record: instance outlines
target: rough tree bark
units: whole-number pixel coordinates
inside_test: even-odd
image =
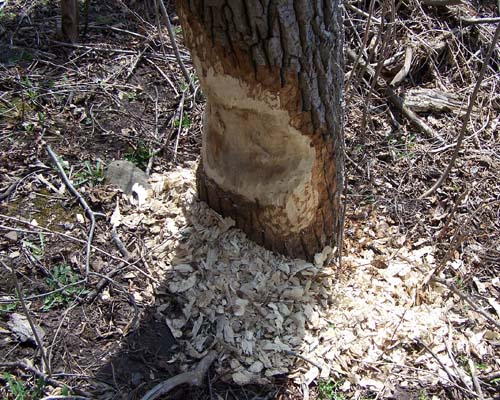
[[[79,7],[78,0],[60,0],[61,14],[61,30],[64,37],[72,43],[77,43],[79,36]]]
[[[310,259],[327,245],[335,245],[342,230],[343,150],[342,107],[343,72],[343,33],[341,0],[176,0],[177,11],[182,24],[185,42],[189,48],[206,98],[201,166],[198,170],[198,188],[200,197],[222,215],[232,217],[251,239],[274,251],[294,257]]]

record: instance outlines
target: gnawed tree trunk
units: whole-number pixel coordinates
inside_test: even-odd
[[[79,37],[79,7],[78,0],[60,0],[61,12],[61,28],[63,36],[72,43],[77,42]]]
[[[202,163],[198,171],[198,188],[200,197],[222,215],[232,217],[250,238],[267,248],[289,256],[310,259],[327,245],[335,244],[342,229],[343,148],[342,113],[343,57],[342,53],[343,31],[340,0],[230,0],[176,0],[177,10],[182,24],[185,41],[190,50],[206,99],[202,152]]]

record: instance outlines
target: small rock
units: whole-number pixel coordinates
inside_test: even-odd
[[[29,342],[36,343],[34,335],[26,316],[17,313],[13,313],[10,317],[10,319],[7,324],[13,334],[15,334],[22,343]],[[39,326],[35,325],[35,329],[37,332],[40,339],[42,340],[45,335],[44,330]]]
[[[147,190],[151,190],[151,186],[148,181],[148,175],[131,162],[126,160],[117,160],[109,163],[106,173],[106,179],[109,184],[113,184],[119,187],[124,193],[128,195],[132,194],[134,185],[138,184],[142,186]]]
[[[4,235],[5,238],[12,242],[17,242],[18,239],[18,235],[16,231],[10,231]]]
[[[137,386],[144,381],[144,375],[139,372],[133,372],[131,375],[131,382],[132,386],[136,387]]]
[[[64,229],[68,231],[68,230],[72,230],[74,228],[74,224],[69,222],[64,222],[63,227]]]

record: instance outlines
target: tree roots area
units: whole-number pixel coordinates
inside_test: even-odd
[[[196,173],[200,152],[204,99],[172,4],[166,3],[162,13],[158,1],[82,2],[79,41],[70,44],[61,36],[59,1],[0,1],[0,357],[0,397],[7,399],[71,398],[76,399],[493,399],[500,391],[500,144],[500,45],[493,43],[499,13],[497,1],[345,1],[345,83],[346,207],[342,250],[327,248],[310,262],[283,257],[252,243],[230,218],[222,217],[197,198]],[[120,185],[109,172],[123,165],[138,184]],[[460,148],[447,178],[427,194],[452,160],[458,141]],[[168,34],[165,14],[170,18],[174,43]]]

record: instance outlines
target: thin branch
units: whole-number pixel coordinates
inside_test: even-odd
[[[500,323],[496,321],[493,317],[486,312],[479,308],[475,302],[468,296],[460,291],[454,284],[446,282],[446,281],[434,276],[430,279],[433,281],[441,284],[448,288],[451,291],[459,296],[463,300],[469,304],[475,311],[483,316],[493,325],[500,331]]]
[[[299,358],[314,366],[319,369],[320,372],[323,369],[321,365],[310,359],[300,354],[290,350],[285,350],[285,354],[298,358]]]
[[[45,374],[34,367],[22,362],[0,362],[0,367],[9,368],[18,368],[30,372],[52,386],[57,387],[69,387],[70,390],[80,396],[83,396],[87,398],[92,398],[92,396],[88,393],[75,387],[72,387],[65,383],[54,379]]]
[[[90,292],[81,300],[88,304],[92,302],[108,283],[112,281],[112,279],[118,272],[124,268],[126,264],[122,262],[117,267],[101,278],[99,282],[96,284],[94,289]]]
[[[375,20],[374,15],[373,17],[374,12],[375,0],[370,5],[369,12],[367,16],[367,21],[362,44],[357,57],[355,57],[354,64],[352,68],[349,76],[345,85],[345,91],[348,88],[351,80],[356,71],[358,65],[364,52],[365,52],[369,36],[370,28],[372,19]],[[351,9],[357,10],[362,12],[362,11],[353,6],[349,3],[346,3],[346,6]],[[375,21],[380,24],[380,20]]]
[[[500,371],[495,371],[488,374],[482,375],[481,378],[482,379],[485,381],[492,381],[492,380],[500,378]]]
[[[442,6],[457,5],[462,3],[462,0],[422,0],[422,3],[426,5],[433,6]]]
[[[490,23],[500,23],[500,17],[490,17],[477,18],[464,17],[460,18],[461,22],[467,25],[487,24]]]
[[[196,386],[200,386],[206,373],[211,365],[217,357],[217,351],[212,350],[201,360],[194,371],[182,373],[171,378],[157,385],[143,396],[141,400],[153,400],[167,393],[176,387],[182,384],[188,384]]]
[[[48,233],[48,234],[60,236],[79,243],[86,243],[86,241],[61,232],[51,230],[42,226],[36,226],[27,221],[1,214],[0,213],[0,218],[2,218],[24,224],[32,228]],[[127,267],[131,267],[139,273],[151,280],[152,282],[159,283],[159,281],[148,273],[143,271],[135,265],[140,261],[140,259],[130,262],[120,257],[114,255],[96,246],[91,245],[92,249],[113,259],[114,260],[125,263]],[[0,229],[12,230],[20,232],[39,233],[36,231],[32,232],[9,226],[0,225]],[[160,243],[147,251],[146,254],[149,254],[164,243]],[[76,283],[78,284],[86,282],[86,278]],[[75,285],[72,284],[65,287]]]
[[[182,60],[176,41],[175,35],[165,6],[162,0],[158,0],[159,6],[167,28],[169,36],[175,55],[180,67],[186,81],[189,86],[191,94],[195,92],[195,88],[190,77],[188,72]]]
[[[46,148],[49,155],[55,163],[64,182],[69,191],[76,197],[84,209],[91,222],[91,226],[88,235],[86,250],[85,273],[85,278],[87,278],[89,273],[90,266],[90,262],[91,244],[94,234],[95,226],[95,217],[97,214],[92,211],[85,200],[81,195],[74,187],[71,183],[58,159],[57,155],[53,151],[49,145],[47,145]]]
[[[388,0],[384,0],[381,13],[382,23],[380,29],[379,35],[377,35],[377,39],[375,47],[378,45],[379,39],[381,39],[381,48],[378,63],[377,61],[377,66],[373,75],[371,81],[367,96],[365,98],[362,116],[361,126],[361,130],[360,134],[363,141],[365,141],[365,136],[367,123],[369,116],[369,108],[373,92],[376,86],[383,67],[383,62],[386,57],[387,48],[392,37],[395,7],[393,1]],[[386,26],[383,18],[386,12],[391,12],[391,23]],[[387,5],[390,1],[389,11],[386,10]]]
[[[477,372],[473,361],[469,358],[468,360],[468,364],[471,375],[473,381],[474,387],[480,400],[484,400],[484,396],[482,392],[481,387],[479,380],[477,376]]]
[[[19,281],[18,281],[15,269],[11,265],[11,272],[19,299],[26,317],[30,326],[36,342],[38,346],[46,369],[48,376],[52,375],[51,374],[51,369],[49,361],[47,357],[43,343],[33,322],[29,311],[26,305]],[[8,266],[4,262],[0,260],[0,262],[4,267],[8,269]]]
[[[112,234],[112,238],[115,244],[119,251],[126,260],[130,260],[131,256],[129,252],[119,237],[115,227],[112,227],[111,234]]]
[[[35,225],[28,221],[23,220],[18,218],[11,217],[0,213],[0,218],[26,225],[33,229],[32,231],[11,226],[1,225],[0,223],[0,229],[8,230],[12,230],[17,232],[32,233],[38,234],[41,231],[47,234],[52,235],[59,236],[78,243],[85,244],[86,241],[64,233],[62,232],[55,231],[39,225]],[[107,256],[115,260],[120,262],[124,262],[128,265],[136,264],[138,261],[131,263],[124,259],[120,257],[114,255],[94,245],[91,245],[91,248],[99,253]]]
[[[429,196],[435,192],[447,178],[451,170],[454,165],[461,147],[467,128],[468,123],[478,92],[491,57],[494,50],[500,34],[500,23],[496,29],[495,33],[485,58],[473,91],[469,99],[468,107],[465,115],[463,119],[461,128],[453,154],[447,167],[445,170],[433,186],[419,197],[418,199],[422,199]]]
[[[426,351],[428,351],[446,373],[448,375],[450,382],[454,384],[457,388],[470,395],[476,395],[475,393],[470,390],[466,387],[462,386],[458,380],[454,377],[453,373],[429,347],[421,340],[417,338],[416,341],[418,344],[425,348]]]
[[[174,164],[176,161],[177,153],[179,140],[181,132],[182,132],[183,118],[184,110],[185,92],[182,92],[182,96],[180,106],[180,110],[179,123],[176,140],[174,148]]]
[[[90,400],[90,398],[89,397],[75,396],[67,396],[58,395],[54,396],[49,396],[41,398],[40,400],[60,400],[64,399],[71,400]]]
[[[21,180],[19,180],[13,183],[10,186],[9,185],[5,191],[0,193],[0,202],[2,202],[2,201],[10,196],[16,187],[17,187]]]
[[[143,57],[144,54],[148,49],[147,45],[136,57],[129,70],[124,80],[126,82],[128,81],[134,72],[138,64]]]
[[[79,49],[95,51],[106,52],[136,55],[138,51],[125,49],[117,48],[108,48],[88,45],[84,45],[73,43],[62,42],[50,39],[49,38],[49,42],[65,47],[75,48]]]
[[[154,88],[155,92],[155,100],[154,98],[155,104],[154,124],[155,132],[154,136],[158,141],[159,137],[159,113],[158,100],[159,98],[157,86],[155,84]],[[156,152],[154,152],[150,157],[148,161],[148,164],[145,172],[148,176],[152,173],[151,172]],[[116,235],[116,230],[115,233]]]
[[[444,139],[436,132],[416,115],[409,107],[405,105],[403,100],[399,97],[393,89],[384,85],[382,81],[379,78],[376,83],[379,90],[387,95],[390,101],[417,127],[425,134],[425,136],[431,139],[438,139],[444,143]],[[366,73],[372,78],[375,74],[375,70],[371,66],[367,64],[365,60],[360,60],[360,65],[365,68]],[[354,61],[357,57],[356,53],[351,49],[347,49],[346,54]]]

